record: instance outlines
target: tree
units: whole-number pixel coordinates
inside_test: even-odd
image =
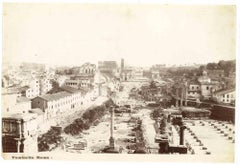
[[[218,64],[214,63],[208,63],[206,67],[209,71],[210,70],[219,69],[219,68]]]
[[[59,88],[59,83],[57,81],[53,80],[51,80],[52,86],[54,88]]]
[[[47,92],[47,94],[51,94],[56,93],[61,91],[63,90],[59,87],[59,83],[57,81],[53,80],[51,80],[52,88],[51,90]]]
[[[150,84],[150,88],[157,88],[157,87],[154,81],[151,81]]]

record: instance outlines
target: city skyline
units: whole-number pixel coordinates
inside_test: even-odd
[[[160,63],[172,65],[177,64],[181,65],[188,64],[202,64],[210,62],[217,62],[221,60],[235,60],[235,52],[236,39],[235,30],[236,25],[235,16],[235,7],[230,5],[213,5],[209,6],[205,5],[136,5],[104,5],[62,4],[4,4],[3,35],[3,64],[18,62],[32,62],[43,63],[53,65],[80,65],[86,62],[91,62],[97,64],[98,61],[109,60],[119,61],[123,57],[130,65],[149,66]]]

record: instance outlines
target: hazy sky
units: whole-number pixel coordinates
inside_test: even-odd
[[[58,4],[4,4],[3,9],[3,63],[22,61],[64,65],[78,65],[88,61],[95,63],[99,60],[119,60],[123,57],[129,64],[145,66],[160,63],[174,64],[197,63],[205,63],[214,61],[235,59],[235,44],[236,40],[235,25],[236,27],[235,16],[236,12],[234,6],[213,6],[215,5],[203,6],[198,5],[192,6],[160,5],[138,5],[134,4],[126,5],[104,5]]]

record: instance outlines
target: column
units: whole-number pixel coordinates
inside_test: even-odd
[[[176,90],[176,107],[178,107],[178,87]]]
[[[188,90],[188,86],[186,81],[185,86],[185,106],[187,106],[187,102]]]
[[[114,149],[114,140],[113,136],[114,126],[114,109],[112,106],[110,110],[111,114],[111,118],[110,129],[110,140],[109,138],[110,148],[113,149]]]
[[[183,104],[183,88],[181,88],[181,92],[180,101],[180,105],[182,108]]]
[[[22,136],[22,131],[21,120],[17,120],[17,123],[19,127],[19,138],[16,138],[17,142],[17,152],[20,153],[20,149]]]

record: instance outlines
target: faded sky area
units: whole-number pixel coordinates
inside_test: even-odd
[[[3,4],[3,65],[10,62],[35,62],[59,65],[79,65],[87,61],[95,63],[99,60],[119,60],[123,57],[130,65],[136,65],[147,66],[158,63],[175,64],[204,63],[235,59],[236,25],[236,13],[235,6],[205,5],[206,6],[196,5],[139,5],[135,4],[121,5],[117,4],[97,5],[91,4],[87,5],[79,4],[12,4]]]

